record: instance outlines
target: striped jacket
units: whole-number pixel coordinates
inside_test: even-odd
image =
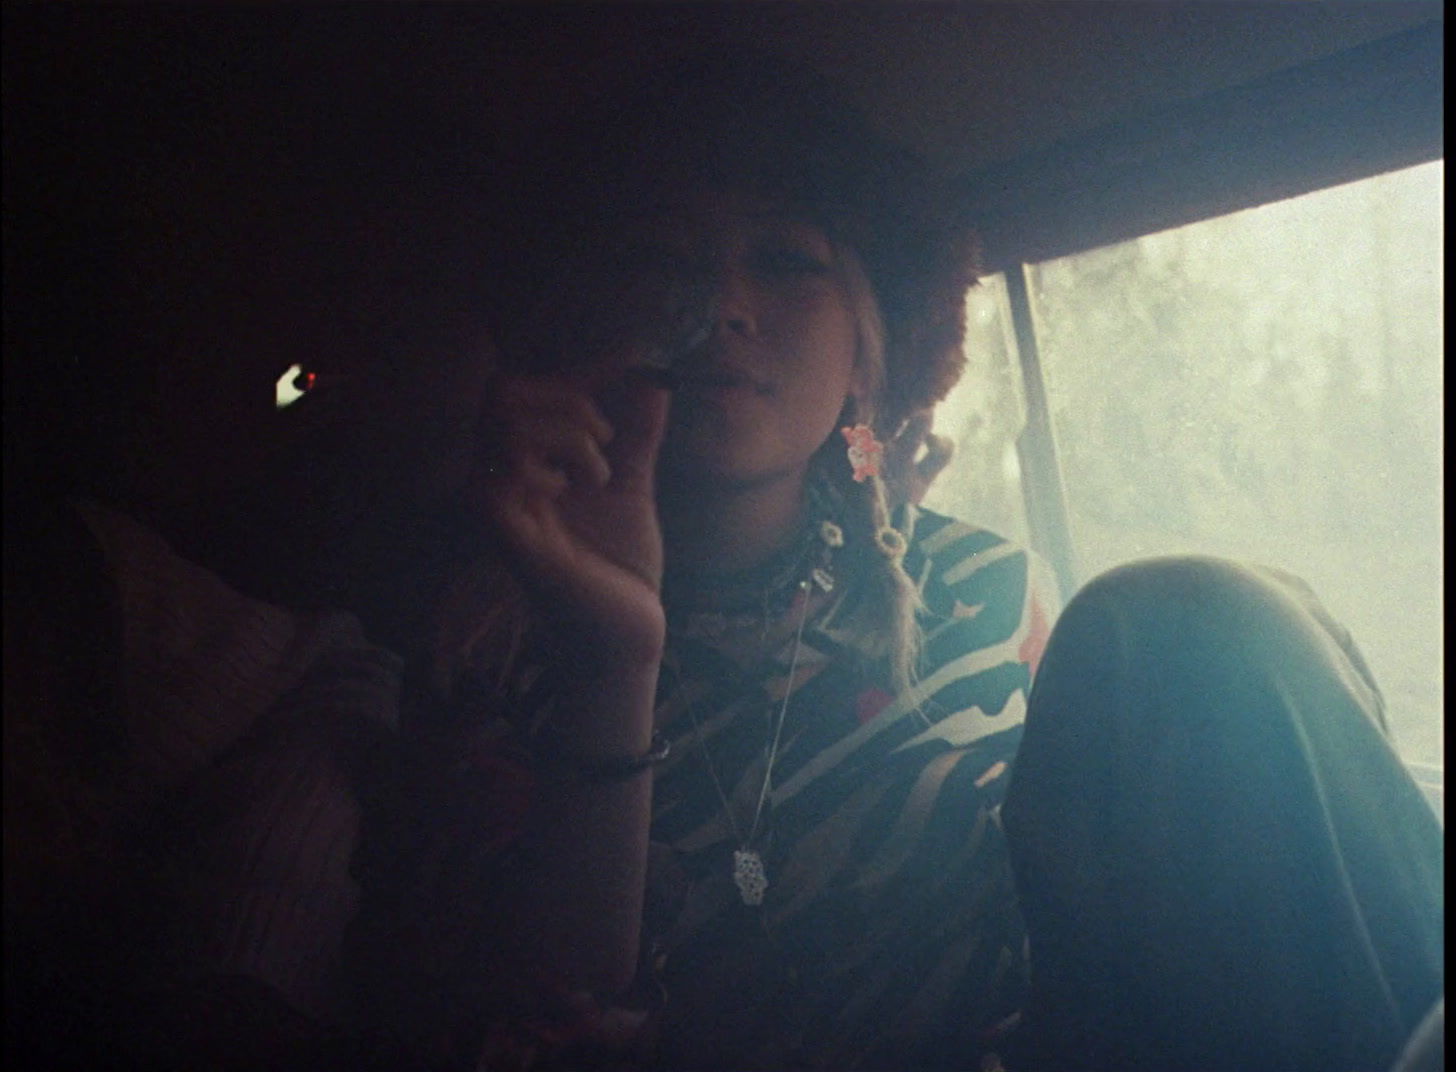
[[[1025,936],[1015,903],[999,813],[1034,671],[1057,607],[1049,576],[1038,558],[988,531],[912,506],[895,519],[908,542],[904,565],[922,594],[922,653],[915,687],[896,695],[861,607],[863,594],[848,560],[836,569],[831,590],[758,624],[727,622],[703,615],[671,618],[657,719],[674,744],[656,778],[642,976],[660,1005],[657,1064],[674,1068],[970,1068],[996,1047],[996,1029],[1014,1015],[1025,986]],[[762,859],[768,884],[761,905],[746,905],[734,884],[734,853],[746,844]]]

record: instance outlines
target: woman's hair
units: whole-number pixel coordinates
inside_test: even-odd
[[[862,575],[872,607],[881,620],[875,635],[882,638],[893,684],[903,690],[913,682],[921,638],[915,617],[922,604],[917,587],[901,567],[900,558],[882,551],[881,542],[892,521],[884,482],[878,474],[857,482],[848,461],[845,442],[836,432],[819,451],[814,462],[841,493],[849,512],[850,537],[863,545],[858,549],[865,568]],[[843,242],[833,242],[836,270],[851,307],[856,328],[856,367],[864,376],[866,396],[850,403],[856,412],[845,413],[845,424],[877,426],[877,403],[882,396],[886,376],[884,323],[875,294],[857,254]]]
[[[911,413],[942,400],[962,373],[965,297],[978,275],[978,244],[947,182],[914,154],[885,140],[831,86],[773,55],[736,52],[701,55],[663,65],[543,134],[514,171],[515,189],[500,200],[498,286],[487,298],[493,331],[504,355],[526,365],[559,357],[542,328],[557,323],[584,289],[572,270],[635,221],[650,214],[665,190],[693,182],[764,196],[856,252],[874,293],[883,323],[886,373],[878,408],[880,429],[890,436]]]
[[[869,391],[844,421],[871,425],[881,440],[890,441],[910,414],[938,402],[963,371],[964,302],[977,276],[975,237],[941,183],[914,155],[885,141],[833,89],[771,55],[706,55],[663,66],[547,134],[518,172],[520,187],[504,201],[498,247],[506,259],[494,276],[503,284],[491,297],[491,325],[505,365],[538,372],[571,358],[579,325],[592,321],[591,302],[610,308],[596,265],[636,221],[650,217],[664,193],[690,184],[760,195],[823,231],[834,248],[840,276],[855,312],[859,366],[868,373]],[[846,505],[847,551],[866,564],[862,574],[893,679],[902,687],[911,681],[918,652],[918,590],[902,568],[882,480],[855,481],[837,429],[815,457],[814,467],[838,489]]]

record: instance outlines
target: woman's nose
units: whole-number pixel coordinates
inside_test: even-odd
[[[741,268],[730,264],[719,269],[713,307],[715,331],[725,331],[746,336],[756,335],[758,327],[756,304],[756,292],[749,274]]]

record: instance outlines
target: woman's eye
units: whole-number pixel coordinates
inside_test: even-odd
[[[750,260],[755,273],[765,278],[782,279],[823,276],[829,274],[831,269],[828,263],[813,253],[790,247],[773,247],[755,251]]]

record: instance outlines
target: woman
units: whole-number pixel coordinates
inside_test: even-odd
[[[510,373],[496,392],[497,442],[480,502],[517,569],[530,617],[501,613],[447,644],[447,675],[467,698],[473,676],[497,697],[516,680],[511,730],[539,771],[572,772],[534,797],[570,829],[549,844],[586,866],[569,890],[551,889],[554,945],[526,943],[561,986],[633,978],[628,992],[582,1004],[628,1059],[668,1068],[955,1068],[1008,1066],[1014,1068],[1383,1068],[1442,992],[1441,830],[1386,740],[1380,696],[1350,639],[1295,579],[1196,558],[1128,566],[1089,585],[1060,624],[1035,694],[1030,688],[1056,607],[1034,558],[991,533],[905,505],[892,512],[875,472],[879,444],[947,390],[961,370],[961,303],[973,277],[968,236],[911,159],[878,143],[855,118],[779,68],[732,59],[683,67],[577,125],[570,148],[529,173],[536,211],[517,212],[510,290],[493,317]],[[1031,944],[1029,1024],[1012,1033],[1027,981],[1022,907]]]
[[[512,275],[524,285],[494,313],[508,375],[493,396],[502,432],[480,499],[534,602],[518,667],[550,669],[517,696],[515,736],[554,781],[534,793],[569,833],[526,835],[560,853],[590,843],[596,856],[565,890],[543,882],[556,922],[541,959],[560,980],[632,985],[614,1000],[642,1021],[632,1044],[665,1067],[952,1067],[990,1055],[1024,988],[1023,941],[998,814],[1034,668],[1056,607],[1037,562],[993,533],[904,505],[891,513],[878,468],[880,444],[947,391],[961,370],[962,304],[975,272],[968,229],[940,210],[915,163],[876,141],[854,116],[778,71],[698,65],[650,85],[644,99],[582,124],[567,152],[530,174],[538,212],[518,211]],[[463,647],[478,689],[500,682],[496,635],[479,629]],[[661,97],[674,101],[670,120],[637,121]],[[453,675],[458,694],[470,695],[470,672]],[[579,777],[608,765],[622,778]]]

